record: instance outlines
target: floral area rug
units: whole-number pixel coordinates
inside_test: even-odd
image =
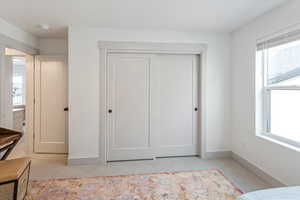
[[[210,170],[180,172],[168,172],[152,174],[113,176],[82,178],[77,178],[42,180],[35,180],[30,182],[27,195],[26,200],[234,200],[243,193],[236,187],[224,176],[222,172],[216,169],[212,169]]]

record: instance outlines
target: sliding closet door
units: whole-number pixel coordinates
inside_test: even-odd
[[[108,104],[107,113],[109,125],[108,136],[108,160],[123,160],[146,159],[153,158],[152,139],[150,125],[150,86],[150,73],[151,55],[121,54],[110,54],[108,57]]]
[[[199,58],[195,55],[174,55],[160,54],[155,57],[153,77],[154,84],[152,90],[152,104],[151,108],[152,112],[152,124],[151,122],[152,131],[156,136],[156,149],[155,153],[156,157],[176,156],[197,155],[197,127],[198,105],[197,93],[198,87],[198,78]]]

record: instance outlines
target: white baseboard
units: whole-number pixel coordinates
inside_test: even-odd
[[[31,153],[33,154],[29,154],[28,156],[33,159],[59,159],[66,160],[67,158],[67,154],[52,154],[36,153]]]
[[[102,163],[100,158],[98,157],[93,157],[89,158],[69,158],[68,161],[68,165],[83,165],[96,164],[100,164]]]
[[[287,186],[275,178],[265,172],[256,166],[240,156],[230,151],[217,151],[215,152],[206,152],[202,158],[203,159],[208,159],[227,158],[231,158],[250,171],[255,174],[263,180],[271,185],[275,187],[282,187]],[[98,157],[92,157],[90,158],[69,158],[68,161],[68,165],[80,165],[99,164],[104,164],[102,160]]]
[[[232,152],[232,159],[239,163],[241,165],[245,168],[252,172],[262,179],[263,180],[268,183],[274,187],[285,187],[286,185],[281,182],[265,172],[253,164],[248,161],[237,154]]]
[[[202,155],[203,160],[204,159],[210,159],[225,158],[231,158],[231,151],[217,151],[213,152],[205,152],[203,157]]]

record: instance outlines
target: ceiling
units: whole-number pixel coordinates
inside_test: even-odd
[[[41,37],[65,37],[67,33],[66,27],[70,25],[110,28],[143,29],[166,29],[180,31],[208,31],[229,32],[250,21],[256,17],[291,0],[8,0],[1,1],[0,12],[0,17],[9,22],[14,24],[35,35]],[[47,31],[38,28],[38,24],[49,24],[51,28]]]

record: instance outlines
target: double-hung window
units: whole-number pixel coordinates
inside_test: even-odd
[[[262,77],[262,104],[263,134],[277,140],[300,148],[300,31],[294,31],[262,42],[257,45],[257,60],[263,74]]]

